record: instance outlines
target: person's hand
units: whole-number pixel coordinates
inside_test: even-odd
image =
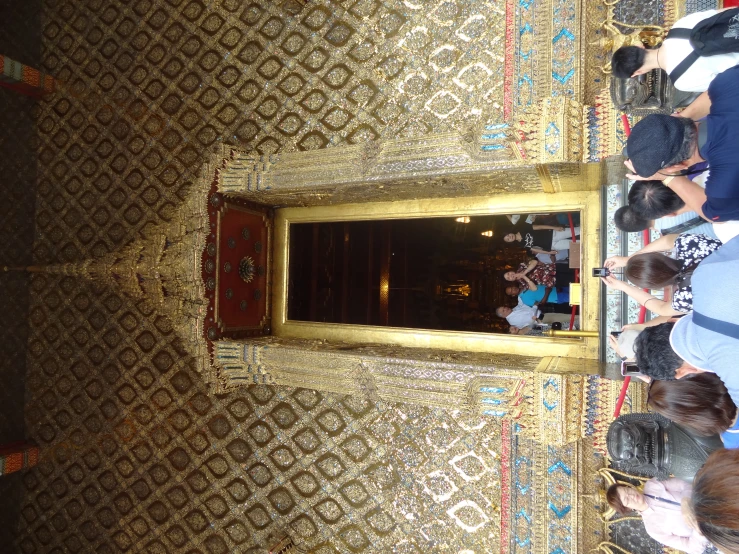
[[[554,229],[556,231],[564,231],[564,227],[562,226],[555,226]]]
[[[549,255],[555,256],[559,253],[558,252],[557,250],[553,250],[549,252],[551,254]]]
[[[510,326],[509,331],[510,334],[518,334],[518,333],[520,330],[520,328],[515,326]]]
[[[610,347],[615,351],[617,355],[621,358],[623,357],[619,350],[618,346],[618,342],[617,338],[612,335],[609,335],[609,340],[608,342]]]
[[[617,290],[623,290],[625,283],[622,281],[612,276],[606,277],[601,277],[601,281],[608,287]]]
[[[626,266],[630,258],[626,256],[613,256],[608,258],[604,262],[604,266],[610,270]]]
[[[636,374],[633,376],[639,379],[648,384],[651,383],[652,379],[649,376],[641,374]]]
[[[638,324],[627,324],[622,326],[621,330],[622,332],[632,330],[639,331],[639,332],[643,330],[644,328],[644,324],[640,324],[636,323]]]

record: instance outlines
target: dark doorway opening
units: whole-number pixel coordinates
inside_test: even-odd
[[[495,315],[495,307],[516,305],[517,299],[507,295],[503,274],[534,258],[532,251],[520,242],[508,243],[502,239],[511,229],[512,222],[503,215],[290,224],[288,303],[288,320],[475,332],[508,332],[508,323]]]

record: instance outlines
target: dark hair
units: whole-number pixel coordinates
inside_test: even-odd
[[[626,487],[626,485],[617,483],[612,485],[607,489],[606,494],[606,500],[611,507],[618,513],[623,515],[627,513],[631,510],[625,507],[622,502],[618,495],[618,489],[621,487]]]
[[[672,159],[665,162],[663,166],[666,168],[684,161],[691,157],[697,141],[697,131],[695,122],[692,119],[683,117],[677,117],[676,119],[682,123],[684,127],[684,134],[682,143],[679,150]]]
[[[625,232],[635,232],[642,231],[649,228],[650,221],[639,216],[628,206],[622,206],[615,211],[614,218],[615,225],[618,229]]]
[[[612,72],[615,77],[625,79],[629,78],[639,69],[644,65],[646,54],[645,49],[634,46],[624,46],[617,49],[614,53],[611,60]]]
[[[726,431],[732,424],[738,410],[721,379],[713,373],[699,373],[690,375],[678,380],[666,381],[653,381],[649,386],[648,404],[653,410],[700,435],[707,436]]]
[[[674,325],[673,321],[649,327],[641,331],[633,343],[636,354],[636,361],[641,373],[657,380],[674,380],[677,369],[683,365],[684,360],[677,355],[670,344],[670,334]]]
[[[649,181],[637,181],[631,188],[628,194],[628,203],[631,210],[638,216],[647,220],[651,220],[658,219],[681,209],[685,206],[685,202],[672,190],[660,181],[647,180]]]
[[[700,533],[721,551],[734,554],[739,553],[739,449],[719,449],[711,454],[696,476],[692,487],[691,507]]]
[[[673,285],[677,283],[677,279],[683,266],[683,262],[669,257],[661,253],[655,252],[630,256],[625,268],[624,273],[626,278],[638,287],[652,290],[662,288]]]

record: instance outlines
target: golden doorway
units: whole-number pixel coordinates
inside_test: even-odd
[[[488,198],[429,199],[395,202],[354,204],[301,208],[284,208],[276,211],[274,260],[273,333],[279,337],[305,338],[354,343],[374,343],[464,351],[598,359],[598,338],[559,338],[517,336],[494,333],[480,325],[465,326],[458,323],[444,326],[417,324],[419,319],[399,316],[391,317],[389,302],[392,286],[389,276],[392,254],[388,240],[377,239],[376,280],[365,287],[363,293],[372,297],[375,309],[365,303],[365,321],[349,314],[348,304],[336,301],[338,312],[327,318],[318,316],[314,304],[295,309],[296,283],[300,278],[293,267],[291,284],[291,249],[304,249],[305,245],[290,230],[301,230],[301,235],[330,230],[332,241],[342,241],[344,232],[366,226],[365,234],[389,232],[392,227],[401,232],[413,228],[413,221],[455,221],[463,216],[483,223],[508,214],[569,212],[579,214],[581,220],[580,249],[582,274],[586,275],[599,263],[599,196],[597,192],[584,191],[550,194],[505,195]],[[584,279],[580,300],[580,320],[582,329],[596,329],[598,317],[598,291],[600,283]],[[473,285],[462,278],[454,282],[435,282],[426,286],[443,295],[455,296],[462,300],[471,294]],[[403,296],[403,289],[424,288],[395,282],[396,296]],[[301,298],[316,292],[306,281],[299,289]],[[339,283],[332,294],[350,296],[350,288]],[[293,265],[301,257],[292,256]],[[343,244],[332,246],[341,250]],[[350,263],[350,257],[341,262]]]

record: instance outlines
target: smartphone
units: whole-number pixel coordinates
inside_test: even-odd
[[[618,338],[622,332],[623,331],[613,331],[610,333],[612,337]]]
[[[623,361],[621,371],[623,376],[629,376],[636,375],[641,373],[636,362]]]
[[[593,268],[592,273],[593,277],[605,277],[610,276],[611,273],[609,269],[605,267],[600,267],[602,268]]]

